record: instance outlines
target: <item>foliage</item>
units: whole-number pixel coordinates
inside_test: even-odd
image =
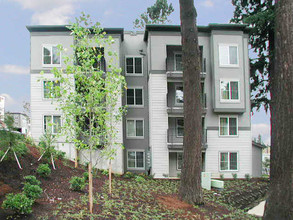
[[[135,181],[138,182],[140,182],[141,183],[146,181],[144,177],[138,175],[138,176],[135,177]]]
[[[122,176],[125,178],[130,179],[135,177],[135,174],[131,172],[127,171],[129,172],[127,172]]]
[[[65,157],[65,152],[63,152],[59,150],[55,149],[58,147],[55,145],[56,141],[56,136],[55,136],[48,131],[47,131],[40,137],[40,141],[38,146],[40,150],[41,154],[43,154],[43,157],[41,157],[47,161],[45,162],[50,162],[51,160],[51,155],[55,158],[60,159],[64,159]]]
[[[34,200],[40,198],[43,192],[42,188],[38,185],[32,185],[28,183],[26,183],[23,188],[23,193],[29,198]]]
[[[245,179],[248,181],[252,180],[251,179],[251,177],[249,173],[245,174]]]
[[[232,0],[232,3],[235,7],[234,15],[230,22],[237,23],[245,23],[249,24],[252,28],[250,32],[249,42],[253,51],[257,53],[258,57],[250,60],[250,67],[252,97],[253,100],[252,105],[252,109],[255,108],[258,110],[263,104],[266,110],[269,108],[269,101],[270,103],[269,95],[270,87],[269,78],[273,70],[274,54],[274,41],[275,7],[275,1],[271,0],[262,1],[256,0],[248,0],[244,1],[240,0]]]
[[[88,172],[84,172],[83,174],[83,178],[86,180],[90,179],[89,178],[89,173]]]
[[[270,159],[269,158],[265,158],[265,159],[262,163],[264,168],[265,174],[269,174],[270,172]]]
[[[85,196],[81,196],[80,198],[69,203],[59,203],[58,208],[55,212],[55,219],[133,219],[203,219],[203,215],[202,217],[196,215],[203,212],[206,216],[204,219],[216,219],[214,220],[225,219],[249,220],[255,218],[244,211],[237,208],[243,208],[248,207],[250,203],[262,198],[267,193],[268,182],[263,181],[249,182],[243,180],[231,181],[225,181],[225,188],[221,191],[204,191],[205,202],[207,206],[198,206],[196,212],[191,212],[180,209],[171,209],[160,204],[159,199],[162,195],[172,197],[177,194],[180,181],[176,180],[159,180],[147,179],[143,184],[133,179],[126,179],[120,178],[113,180],[113,189],[111,197],[108,193],[108,186],[104,184],[101,191],[97,195],[98,199],[97,203],[103,207],[99,213],[91,215],[86,211],[87,200]],[[77,206],[79,211],[73,211]],[[224,212],[219,211],[224,209]]]
[[[21,193],[15,194],[10,193],[12,194],[8,194],[2,205],[2,208],[12,210],[14,213],[19,214],[30,214],[32,211],[32,206],[34,202],[34,200],[29,198],[25,195]]]
[[[16,132],[16,130],[13,125],[14,123],[14,119],[12,115],[6,114],[4,120],[5,125],[6,123],[7,128],[2,130],[0,130],[0,155],[3,156],[10,146],[11,149],[7,154],[5,158],[10,160],[14,158],[14,155],[13,150],[16,154],[17,153],[18,158],[26,154],[28,150],[25,144],[25,139],[23,135],[18,132]]]
[[[148,24],[164,24],[167,22],[171,22],[168,20],[168,16],[174,11],[174,9],[171,2],[169,5],[167,0],[156,0],[156,3],[153,5],[147,8],[147,11],[141,14],[134,22],[134,28],[144,29],[145,25]]]
[[[25,180],[24,184],[28,184],[41,186],[40,185],[41,182],[38,180],[37,179],[35,176],[29,175],[30,176],[25,176],[24,179]]]
[[[224,174],[220,174],[220,179],[223,180],[224,178]]]
[[[237,173],[232,173],[232,176],[235,181],[237,178]]]
[[[36,170],[38,174],[42,177],[46,177],[45,178],[49,176],[51,174],[51,170],[48,164],[40,164],[37,169],[38,170]]]
[[[102,175],[108,176],[109,175],[109,171],[104,169],[102,170],[101,171]]]
[[[69,182],[70,184],[70,189],[74,190],[75,191],[80,191],[84,189],[86,185],[86,181],[85,183],[86,179],[85,178],[81,178],[81,177],[74,176],[74,178],[73,176]]]
[[[36,146],[36,145],[33,138],[29,136],[26,136],[25,139],[25,143],[31,146]]]

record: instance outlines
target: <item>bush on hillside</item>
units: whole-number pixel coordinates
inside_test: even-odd
[[[11,193],[6,196],[6,198],[3,203],[2,206],[3,209],[7,209],[12,211],[16,214],[28,214],[32,213],[32,206],[34,202],[34,200],[29,198],[24,194],[23,193],[13,194]]]
[[[37,173],[42,177],[46,177],[45,178],[49,176],[51,174],[51,170],[48,164],[40,164],[37,169]]]

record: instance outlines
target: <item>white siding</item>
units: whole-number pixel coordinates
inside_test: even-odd
[[[149,83],[149,100],[150,110],[149,108],[150,116],[150,142],[152,157],[152,174],[155,174],[155,178],[162,178],[164,174],[169,174],[169,156],[167,144],[167,139],[168,117],[166,107],[167,103],[166,99],[167,89],[167,83],[166,74],[150,74]]]
[[[208,147],[206,151],[206,155],[205,170],[207,172],[211,172],[213,177],[218,177],[222,174],[224,174],[224,178],[232,178],[232,173],[237,173],[238,178],[244,178],[246,173],[252,175],[252,148],[251,135],[251,131],[239,131],[239,136],[234,138],[235,137],[219,137],[218,131],[214,130],[207,130],[207,137]],[[238,152],[238,171],[221,171],[219,166],[220,162],[220,152]]]

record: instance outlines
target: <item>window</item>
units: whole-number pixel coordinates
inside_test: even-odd
[[[238,170],[238,164],[237,159],[238,161],[238,156],[236,152],[223,152],[221,153],[220,154],[220,170],[223,171],[234,171]]]
[[[183,99],[183,93],[184,95],[183,90],[183,86],[176,86],[175,89],[175,104],[183,104],[184,100]]]
[[[239,101],[239,82],[237,81],[229,81],[221,80],[220,82],[220,86],[221,92],[220,90],[221,96],[221,100],[224,101]]]
[[[54,90],[55,87],[60,87],[60,82],[52,81],[43,81],[43,97],[47,99],[52,98],[57,98],[61,96],[61,94],[55,91]]]
[[[143,89],[141,88],[128,88],[127,91],[127,105],[134,106],[142,106],[143,104]]]
[[[127,154],[127,164],[128,168],[139,169],[144,169],[144,152],[142,151],[128,151]]]
[[[175,53],[174,58],[175,56],[175,71],[183,71],[182,60],[182,53]]]
[[[182,169],[183,157],[183,153],[181,152],[177,152],[177,170],[181,170]]]
[[[126,74],[129,75],[142,75],[143,72],[142,71],[143,66],[142,63],[142,57],[126,57]]]
[[[177,118],[176,121],[176,133],[177,137],[183,137],[184,135],[184,119],[182,118]]]
[[[61,116],[46,115],[45,117],[44,115],[44,130],[45,132],[49,132],[53,134],[56,134],[60,132],[61,120]]]
[[[57,46],[55,45],[44,45],[43,48],[43,65],[44,67],[49,66],[47,67],[54,66],[60,66],[61,54],[61,53]]]
[[[237,136],[238,134],[238,128],[237,117],[220,117],[220,136]]]
[[[144,126],[143,120],[139,119],[128,119],[126,124],[127,128],[126,127],[127,133],[127,137],[143,137],[144,135],[144,130],[143,126]]]
[[[223,45],[219,45],[219,54],[220,66],[238,66],[238,46],[236,45],[225,45],[221,44]]]

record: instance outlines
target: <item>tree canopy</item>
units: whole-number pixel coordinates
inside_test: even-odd
[[[171,3],[169,5],[167,0],[156,0],[155,4],[147,8],[147,11],[141,14],[134,22],[134,28],[142,29],[144,28],[146,24],[164,24],[167,22],[171,22],[168,20],[168,16],[174,11],[174,9]]]
[[[273,70],[274,54],[274,36],[275,4],[275,0],[232,0],[232,3],[235,7],[234,15],[230,22],[235,23],[244,23],[249,24],[252,28],[250,32],[249,42],[252,49],[258,56],[250,59],[250,72],[251,80],[252,98],[253,100],[252,105],[252,109],[256,108],[257,110],[263,105],[267,111],[268,110],[270,101],[270,84],[269,77]]]

